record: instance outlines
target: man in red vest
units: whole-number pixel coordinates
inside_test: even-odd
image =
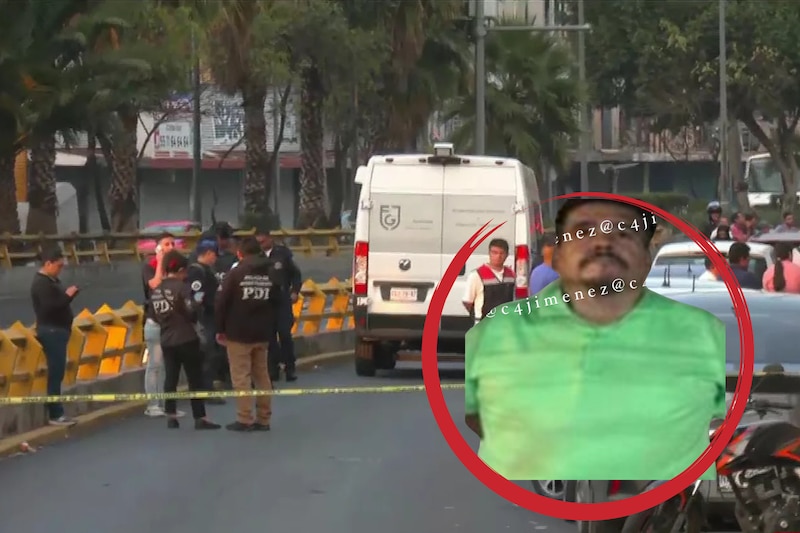
[[[503,239],[492,239],[489,244],[489,262],[469,273],[465,292],[462,301],[467,310],[477,323],[495,307],[515,300],[515,273],[504,264],[509,254],[509,243]]]

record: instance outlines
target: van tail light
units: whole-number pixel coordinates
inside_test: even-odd
[[[530,269],[530,251],[528,245],[517,245],[515,251],[515,272],[516,276],[515,287],[515,297],[518,299],[529,297],[528,288]]]
[[[353,279],[353,291],[354,295],[367,295],[368,272],[369,243],[360,241],[355,243],[354,248]]]
[[[609,496],[613,496],[618,494],[620,492],[621,486],[621,481],[619,480],[612,480],[609,485],[608,494]]]

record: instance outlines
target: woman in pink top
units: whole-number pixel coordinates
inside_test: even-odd
[[[769,267],[764,274],[763,279],[763,284],[764,290],[771,292],[783,292],[800,294],[800,267],[792,262],[792,246],[786,243],[778,243],[776,246],[776,257],[777,261],[775,265]]]

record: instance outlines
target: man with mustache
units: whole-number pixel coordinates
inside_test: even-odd
[[[529,299],[515,301],[496,309],[466,334],[465,422],[481,438],[479,456],[492,469],[511,480],[660,480],[673,478],[696,460],[709,444],[708,430],[711,419],[725,415],[725,324],[710,313],[663,297],[643,287],[651,264],[650,243],[655,231],[655,217],[628,204],[600,199],[569,199],[559,211],[555,222],[558,239],[552,265],[560,278]],[[600,230],[610,222],[614,230],[607,233]],[[715,479],[712,468],[706,477]]]

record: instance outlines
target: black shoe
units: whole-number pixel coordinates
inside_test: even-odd
[[[231,431],[244,432],[253,431],[253,425],[247,424],[242,423],[238,421],[231,423],[226,425],[226,429]]]
[[[221,425],[209,421],[205,419],[195,419],[195,430],[213,430],[220,429]]]
[[[252,429],[254,431],[270,431],[271,428],[269,424],[266,424],[257,423],[253,424]]]
[[[224,405],[228,402],[223,398],[213,397],[205,400],[207,404],[216,405]]]
[[[287,382],[293,382],[297,381],[298,378],[295,372],[291,371],[293,372],[287,372],[286,374],[286,378],[285,378]]]
[[[167,427],[170,429],[177,429],[180,427],[179,422],[177,418],[173,418],[169,417],[167,421]]]

